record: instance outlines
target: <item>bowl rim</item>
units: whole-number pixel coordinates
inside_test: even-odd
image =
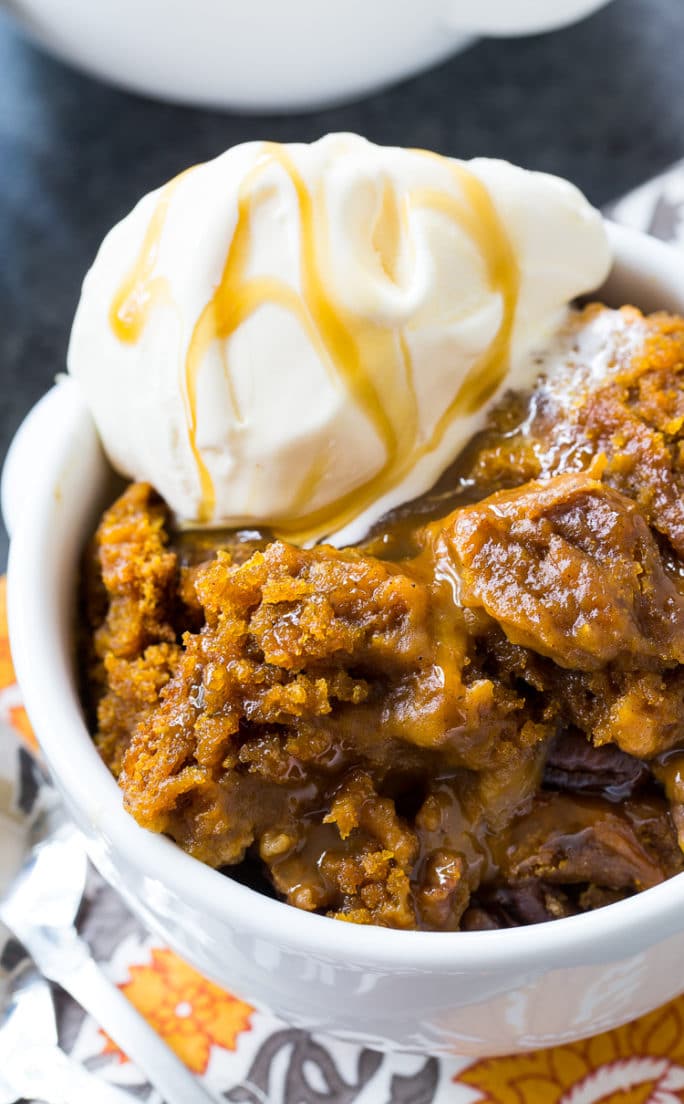
[[[437,969],[458,974],[486,973],[513,961],[516,967],[604,960],[614,950],[617,938],[637,951],[679,930],[684,909],[684,872],[625,900],[580,915],[525,927],[473,932],[420,932],[350,924],[303,911],[250,889],[189,856],[170,840],[140,827],[123,808],[121,791],[94,748],[78,699],[63,617],[73,601],[74,551],[82,548],[82,533],[64,531],[65,468],[105,464],[93,424],[72,380],[59,383],[38,405],[50,419],[54,439],[41,464],[37,465],[12,536],[8,570],[8,613],[12,652],[23,699],[49,767],[85,834],[96,835],[116,867],[123,859],[138,879],[161,883],[167,892],[234,929],[248,928],[253,936],[329,960],[407,973]],[[608,224],[618,278],[633,280],[665,275],[670,285],[670,299],[684,311],[684,257],[673,247],[635,231]],[[72,561],[66,569],[46,554],[55,548],[55,533],[64,547],[71,542]],[[92,857],[98,866],[97,846]]]

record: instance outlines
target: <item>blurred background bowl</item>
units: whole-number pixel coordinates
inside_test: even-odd
[[[229,0],[71,0],[4,0],[32,37],[60,57],[93,74],[134,91],[178,102],[251,111],[307,110],[359,97],[377,88],[424,69],[465,47],[477,35],[518,35],[546,31],[574,22],[606,4],[608,0],[447,0]]]

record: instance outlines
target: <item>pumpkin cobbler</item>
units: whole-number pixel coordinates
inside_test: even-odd
[[[127,809],[143,827],[169,836],[188,853],[298,907],[357,923],[436,931],[498,928],[575,915],[652,887],[684,867],[684,567],[684,319],[595,305],[571,311],[549,365],[541,357],[533,390],[507,394],[432,491],[391,511],[354,547],[298,546],[267,531],[178,528],[162,498],[147,483],[131,482],[103,515],[86,553],[82,582],[82,672],[97,748],[119,782]]]

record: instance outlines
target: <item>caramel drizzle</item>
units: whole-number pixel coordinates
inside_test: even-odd
[[[133,265],[122,281],[110,305],[109,317],[110,327],[120,341],[127,344],[135,344],[141,336],[154,306],[169,294],[168,281],[163,277],[153,275],[158,256],[160,242],[170,203],[174,193],[184,177],[193,170],[189,168],[177,175],[162,188],[137,257]]]
[[[335,304],[324,278],[325,264],[330,252],[324,199],[321,189],[312,195],[284,147],[266,142],[259,160],[242,181],[238,198],[237,220],[219,284],[193,327],[184,366],[184,392],[189,443],[199,476],[201,492],[200,524],[210,522],[215,508],[215,491],[209,470],[197,444],[198,377],[207,351],[217,339],[224,343],[261,305],[278,305],[296,317],[335,383],[342,385],[373,428],[384,450],[385,461],[374,476],[328,505],[307,513],[306,508],[327,472],[327,456],[318,456],[305,474],[286,518],[275,521],[278,533],[301,543],[342,528],[403,479],[419,459],[438,447],[455,416],[473,414],[496,391],[506,373],[520,278],[513,252],[486,187],[464,167],[449,164],[463,193],[463,200],[437,189],[416,189],[399,208],[393,187],[386,183],[371,240],[386,276],[396,281],[402,227],[410,207],[428,209],[447,215],[480,245],[491,286],[502,298],[502,319],[492,344],[471,368],[427,441],[417,444],[419,430],[411,357],[404,335]],[[276,277],[246,277],[254,210],[269,192],[254,193],[255,182],[274,161],[285,172],[294,190],[299,214],[301,293]],[[167,291],[163,279],[152,277],[159,242],[176,178],[164,189],[150,223],[137,261],[116,295],[110,314],[113,330],[122,341],[137,341],[156,299]],[[224,366],[236,423],[241,421],[224,352]]]
[[[447,215],[477,242],[487,267],[487,274],[492,290],[502,296],[502,318],[498,329],[489,347],[472,366],[453,400],[439,422],[428,451],[438,447],[451,420],[458,414],[474,414],[492,396],[504,379],[509,365],[511,339],[520,286],[520,273],[510,241],[487,188],[477,177],[463,166],[452,162],[446,163],[465,196],[465,205],[449,193],[425,188],[414,194],[414,203]],[[444,163],[444,158],[430,151],[414,150],[420,155]]]

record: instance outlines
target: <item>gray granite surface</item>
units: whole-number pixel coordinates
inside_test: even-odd
[[[578,183],[598,205],[624,193],[684,155],[684,0],[616,0],[607,8],[573,28],[547,36],[505,41],[483,41],[430,72],[356,104],[310,115],[242,117],[158,104],[111,88],[72,71],[31,47],[5,15],[0,17],[0,456],[4,453],[18,423],[63,367],[68,334],[82,276],[106,230],[145,192],[187,165],[213,156],[232,143],[250,139],[310,140],[329,130],[355,130],[378,142],[421,146],[464,157],[486,155],[503,157],[530,167],[563,174]],[[5,563],[6,541],[2,535],[0,567]]]

